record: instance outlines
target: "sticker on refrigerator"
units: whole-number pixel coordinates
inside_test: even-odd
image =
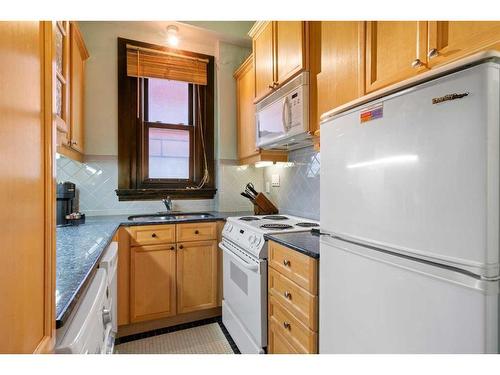
[[[360,123],[364,123],[370,121],[383,117],[383,104],[378,104],[380,105],[363,110],[360,114]]]

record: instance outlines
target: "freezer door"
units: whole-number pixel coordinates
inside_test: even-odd
[[[499,201],[499,67],[490,61],[404,91],[336,117],[321,126],[321,222],[323,230],[345,237],[448,264],[488,276],[497,276],[499,272]]]
[[[319,335],[320,353],[498,353],[498,282],[483,281],[455,272],[367,249],[340,241],[321,242],[320,281],[320,322]]]

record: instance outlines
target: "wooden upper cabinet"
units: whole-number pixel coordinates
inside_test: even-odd
[[[427,69],[427,22],[423,21],[372,21],[366,23],[366,92],[371,92],[378,89],[414,76]]]
[[[364,46],[365,22],[345,21],[323,21],[321,24],[321,63],[320,72],[317,77],[317,89],[318,117],[330,110],[357,98],[364,94]]]
[[[297,73],[306,68],[306,23],[302,21],[268,21],[258,23],[250,30],[249,34],[253,39],[253,46],[255,77],[255,101],[258,101],[283,84]]]
[[[177,244],[177,312],[180,314],[205,309],[218,307],[218,258],[217,241],[206,241],[182,242]]]
[[[135,322],[172,316],[176,314],[176,244],[164,244],[162,245],[154,245],[131,247],[130,252],[131,252],[130,273],[131,277],[130,284],[130,306],[131,310],[130,321]]]
[[[276,77],[277,84],[281,84],[297,73],[305,68],[305,59],[306,55],[305,50],[305,26],[303,21],[276,21],[275,24],[276,46],[276,57],[275,61]]]
[[[440,65],[479,51],[489,49],[500,49],[500,21],[433,21],[429,23],[428,48],[427,52],[430,67]]]
[[[265,96],[272,91],[275,76],[274,69],[274,43],[273,22],[267,22],[255,36],[253,40],[253,47],[255,75],[255,98],[260,98]]]
[[[259,150],[256,146],[255,106],[253,102],[254,96],[254,79],[253,56],[250,56],[240,67],[235,73],[236,86],[237,90],[237,138],[238,160],[243,161],[246,159],[258,154]]]
[[[85,62],[89,56],[81,34],[76,24],[71,21],[70,28],[70,46],[71,54],[70,58],[71,64],[71,70],[70,75],[71,79],[70,90],[70,116],[71,120],[70,135],[70,147],[83,154],[84,148],[84,123],[84,80]]]

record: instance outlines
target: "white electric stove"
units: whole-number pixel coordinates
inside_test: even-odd
[[[222,319],[231,336],[242,353],[264,353],[267,346],[267,242],[263,235],[268,234],[308,231],[315,227],[319,227],[319,222],[289,215],[264,215],[258,216],[228,217],[222,233],[222,240],[218,247],[224,252],[223,261],[223,294]]]

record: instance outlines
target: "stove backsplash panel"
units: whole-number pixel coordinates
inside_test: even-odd
[[[320,219],[320,152],[315,151],[313,147],[309,147],[289,152],[289,161],[291,162],[289,166],[273,166],[265,168],[264,175],[264,182],[270,184],[270,197],[277,205],[281,213],[299,216],[316,220]],[[280,187],[272,187],[272,176],[277,174],[279,175],[280,183]]]

